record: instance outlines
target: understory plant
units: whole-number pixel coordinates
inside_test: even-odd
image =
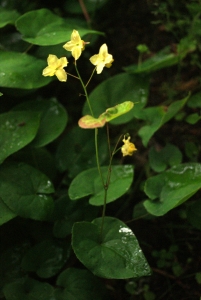
[[[166,225],[166,217],[173,212],[179,212],[181,220],[185,220],[192,229],[200,230],[201,203],[199,197],[201,182],[200,145],[198,140],[201,102],[201,91],[179,93],[164,85],[160,89],[167,92],[167,96],[154,105],[149,102],[150,88],[156,72],[177,67],[181,70],[189,56],[193,58],[200,50],[199,38],[185,31],[186,36],[181,36],[174,46],[175,52],[168,46],[154,54],[146,44],[138,44],[139,57],[133,62],[114,74],[112,70],[116,63],[115,55],[111,54],[104,33],[94,29],[89,15],[101,10],[108,1],[66,1],[66,14],[59,11],[39,7],[35,4],[17,9],[14,4],[7,7],[0,6],[0,29],[4,38],[0,40],[0,226],[1,247],[0,252],[0,299],[13,300],[65,300],[111,299],[118,279],[125,279],[125,292],[128,297],[150,300],[157,298],[149,283],[154,273],[166,274],[178,284],[180,276],[184,276],[193,260],[189,257],[185,262],[180,260],[180,246],[170,237],[170,246],[162,245],[163,241],[157,241],[162,246],[156,249],[147,243],[145,234],[141,236],[135,222],[139,220],[144,222],[145,232],[152,234],[151,226],[159,220]],[[199,284],[200,271],[197,267],[192,275]],[[193,11],[195,25],[199,16]],[[175,132],[180,125],[183,129],[180,133]],[[83,13],[86,21],[79,16]]]

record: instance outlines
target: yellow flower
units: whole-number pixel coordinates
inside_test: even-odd
[[[132,156],[133,152],[137,150],[134,144],[130,142],[130,136],[127,138],[126,139],[124,135],[123,143],[125,144],[121,147],[121,151],[123,155],[124,156],[128,156],[126,155]]]
[[[79,35],[78,31],[74,30],[73,31],[71,35],[71,41],[67,42],[63,47],[65,50],[70,51],[72,52],[72,56],[77,60],[80,56],[85,47],[85,44],[88,44],[82,40],[81,39],[80,35]]]
[[[54,55],[50,54],[47,59],[48,66],[43,70],[42,75],[46,77],[47,76],[52,76],[56,75],[59,81],[66,82],[67,80],[67,75],[64,69],[63,68],[67,66],[68,62],[66,57],[61,57],[63,58],[58,59],[56,55]]]
[[[100,47],[99,54],[94,55],[90,58],[90,62],[94,65],[96,66],[97,74],[100,74],[102,71],[104,67],[110,68],[114,60],[112,55],[108,53],[108,48],[106,44],[104,44]]]

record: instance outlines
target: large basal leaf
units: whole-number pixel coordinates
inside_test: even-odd
[[[100,232],[102,222],[102,218],[95,219],[92,223],[85,222],[75,223],[72,234],[72,245],[75,253],[78,258],[94,275],[105,278],[122,279],[145,276],[150,275],[150,269],[136,238],[130,228],[125,225],[122,221],[111,217],[105,217],[104,222],[102,236]]]
[[[13,211],[9,209],[7,205],[1,200],[1,197],[0,199],[0,225],[1,225],[7,222],[15,217],[16,217],[16,215]]]
[[[5,204],[17,215],[22,217],[29,218],[37,220],[46,220],[52,212],[54,205],[53,200],[50,194],[54,192],[53,185],[45,175],[36,169],[28,165],[21,163],[17,164],[13,163],[11,164],[4,164],[0,166],[0,197]]]
[[[145,186],[145,192],[150,199],[145,201],[144,205],[147,211],[152,214],[157,216],[161,216],[165,214],[172,209],[181,204],[187,200],[201,188],[201,164],[197,163],[186,163],[175,166],[168,170],[158,175],[151,177],[146,181]]]
[[[79,20],[73,19],[64,19],[54,14],[48,9],[40,9],[38,10],[30,11],[21,16],[16,22],[16,26],[22,35],[23,40],[33,44],[44,46],[51,45],[55,45],[64,42],[66,42],[70,39],[73,29],[75,29],[79,31],[80,36],[84,36],[86,34],[101,34],[99,31],[92,30],[85,28],[79,26]]]
[[[41,118],[40,121],[40,125],[36,136],[32,143],[33,146],[38,147],[42,147],[53,141],[55,139],[61,134],[65,127],[67,122],[67,113],[65,109],[55,98],[52,98],[47,100],[41,99],[31,100],[33,101],[27,101],[18,105],[18,106],[14,107],[14,110],[20,110],[27,111],[29,114],[31,110],[40,113]]]
[[[3,87],[12,88],[29,89],[33,89],[41,87],[46,85],[52,80],[51,77],[46,77],[42,76],[42,71],[46,66],[46,62],[31,56],[25,53],[12,52],[8,51],[0,51],[0,62],[1,60],[0,69],[0,86]]]
[[[108,300],[106,289],[103,283],[96,277],[92,273],[87,270],[81,269],[69,268],[62,272],[58,277],[56,283],[59,288],[55,292],[56,300],[68,299],[69,300],[88,300],[92,299],[101,300]]]
[[[57,274],[61,269],[67,260],[70,254],[70,244],[68,244],[64,241],[49,240],[45,240],[36,245],[28,250],[22,260],[21,267],[23,271],[30,272],[35,272],[39,277],[44,278],[49,278]]]
[[[15,10],[8,10],[1,7],[0,8],[0,28],[1,28],[7,25],[8,24],[14,24],[16,19],[19,17],[19,13]]]
[[[146,108],[140,112],[138,117],[146,121],[147,125],[146,125],[142,127],[141,128],[138,133],[141,138],[144,145],[146,147],[150,139],[156,131],[172,118],[177,114],[180,109],[184,106],[187,101],[189,97],[188,95],[187,97],[181,100],[175,101],[168,107],[163,106],[159,106]]]
[[[97,86],[92,92],[89,97],[92,109],[95,117],[97,117],[110,107],[120,104],[126,101],[130,101],[135,104],[135,108],[129,112],[111,121],[112,124],[122,124],[128,122],[135,117],[138,117],[138,114],[146,104],[148,96],[149,88],[149,76],[140,76],[130,75],[125,73],[121,73],[110,78],[106,80]],[[83,115],[86,115],[90,113],[86,102],[83,111]]]
[[[40,282],[34,279],[30,278],[24,278],[14,282],[6,285],[3,290],[6,300],[36,300],[53,299],[53,291],[54,293],[53,287],[49,284],[44,282]]]
[[[102,184],[99,173],[96,167],[82,172],[73,179],[75,180],[72,181],[68,191],[70,199],[75,200],[82,198],[86,196],[90,196],[89,201],[90,204],[100,206],[98,205],[103,205],[104,201],[104,197],[105,191]],[[110,182],[107,194],[107,203],[114,201],[120,197],[128,191],[133,180],[134,173],[133,166],[129,165],[125,165],[121,166],[112,166],[111,171],[111,175]],[[101,167],[101,171],[105,182],[107,177],[108,171],[108,167]]]
[[[33,140],[37,133],[39,125],[40,119],[40,114],[36,112],[16,111],[15,112],[11,111],[11,112],[0,114],[0,150],[1,148],[0,155],[0,163],[2,163],[7,157],[16,152],[28,144]]]

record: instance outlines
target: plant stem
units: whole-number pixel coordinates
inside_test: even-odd
[[[93,118],[94,116],[91,106],[88,95],[86,88],[86,87],[83,82],[77,67],[76,62],[75,60],[75,68],[81,83],[84,90],[84,91],[86,98],[90,111],[90,112],[92,116]]]
[[[85,88],[86,88],[91,80],[92,77],[96,69],[96,68],[95,66],[94,70],[93,70],[91,75],[85,86]]]

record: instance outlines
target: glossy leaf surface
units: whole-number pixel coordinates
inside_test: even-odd
[[[145,201],[144,205],[148,212],[154,215],[158,216],[162,216],[175,207],[181,204],[187,200],[198,191],[201,187],[201,164],[197,163],[186,163],[175,166],[168,170],[158,175],[152,177],[147,180],[145,184],[145,192],[150,199]]]
[[[36,136],[32,143],[33,146],[37,147],[41,147],[46,145],[54,140],[61,134],[65,127],[67,122],[67,114],[65,109],[56,99],[52,98],[47,100],[42,99],[38,99],[31,101],[24,102],[14,108],[14,110],[21,110],[26,111],[30,114],[31,111],[36,112],[41,115],[40,121],[40,125]]]
[[[46,66],[46,62],[42,60],[36,58],[25,53],[21,53],[8,51],[4,51],[0,50],[0,58],[1,62],[0,67],[0,86],[3,87],[12,88],[29,89],[33,89],[41,87],[47,85],[53,79],[50,77],[46,77],[42,76],[42,71]]]
[[[150,275],[150,269],[136,238],[132,231],[120,220],[110,217],[105,217],[104,222],[103,233],[100,237],[100,230],[102,222],[102,218],[95,219],[92,223],[85,222],[75,223],[73,230],[72,245],[76,255],[81,262],[95,275],[105,278],[122,279],[144,276]]]
[[[1,149],[0,154],[0,163],[4,161],[7,157],[16,152],[20,149],[24,147],[32,141],[36,135],[39,127],[40,118],[40,114],[36,112],[17,111],[15,112],[11,111],[7,113],[0,114],[0,145]]]
[[[49,180],[44,174],[32,167],[28,165],[20,163],[18,164],[13,163],[11,164],[5,164],[1,165],[0,170],[0,197],[5,204],[17,215],[22,217],[35,219],[38,220],[45,220],[49,215],[52,211],[54,206],[52,197],[48,194],[54,193],[54,189],[52,184]]]

